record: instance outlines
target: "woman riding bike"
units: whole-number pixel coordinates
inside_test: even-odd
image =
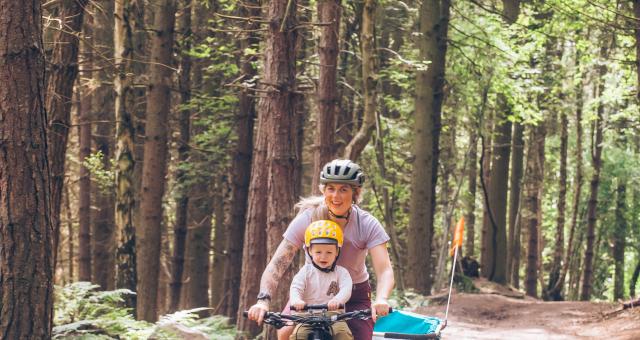
[[[319,220],[330,220],[336,222],[344,233],[344,243],[337,264],[347,269],[354,283],[351,297],[345,306],[347,311],[371,309],[372,318],[367,320],[351,320],[347,322],[355,340],[369,340],[372,336],[374,323],[377,317],[387,315],[389,311],[388,299],[394,286],[394,276],[386,245],[389,237],[378,220],[368,212],[356,205],[361,199],[365,176],[360,166],[349,160],[336,159],[326,164],[320,174],[320,189],[322,196],[304,198],[296,205],[300,210],[283,235],[283,239],[262,275],[258,300],[248,311],[248,317],[260,324],[269,308],[271,295],[275,293],[279,280],[292,261],[296,252],[304,245],[305,228],[312,222]],[[371,288],[365,261],[367,254],[370,254],[376,277],[376,300],[371,302]],[[287,340],[293,331],[293,327],[284,327],[278,331],[278,339]]]

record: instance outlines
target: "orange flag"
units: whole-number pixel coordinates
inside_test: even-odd
[[[454,256],[454,251],[456,247],[460,247],[462,246],[464,231],[464,223],[465,225],[464,217],[461,217],[455,228],[454,237],[451,249],[450,250],[450,256]]]

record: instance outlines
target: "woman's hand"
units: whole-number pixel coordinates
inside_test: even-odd
[[[269,303],[263,300],[261,300],[249,308],[248,313],[248,318],[255,321],[260,325],[261,325],[265,315],[269,310]]]
[[[372,305],[371,312],[372,316],[372,320],[375,322],[379,316],[380,317],[385,316],[389,314],[389,311],[390,307],[386,299],[377,299]]]

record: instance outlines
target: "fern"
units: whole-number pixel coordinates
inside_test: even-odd
[[[200,308],[185,310],[162,316],[156,324],[135,320],[131,310],[123,305],[125,295],[136,293],[129,290],[123,289],[108,291],[99,291],[99,286],[88,282],[77,282],[61,287],[56,287],[55,292],[54,317],[53,339],[84,339],[91,340],[114,339],[129,339],[134,340],[151,338],[156,339],[174,339],[179,338],[167,325],[175,324],[200,332],[212,339],[223,340],[233,340],[237,333],[233,324],[229,324],[228,318],[221,316],[213,316],[202,318],[197,314],[210,308]]]

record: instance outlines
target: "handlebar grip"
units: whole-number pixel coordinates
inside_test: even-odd
[[[328,304],[306,304],[302,309],[298,309],[293,305],[289,306],[292,311],[297,311],[318,310],[328,310]],[[345,308],[345,304],[339,304],[339,309],[341,309]]]

